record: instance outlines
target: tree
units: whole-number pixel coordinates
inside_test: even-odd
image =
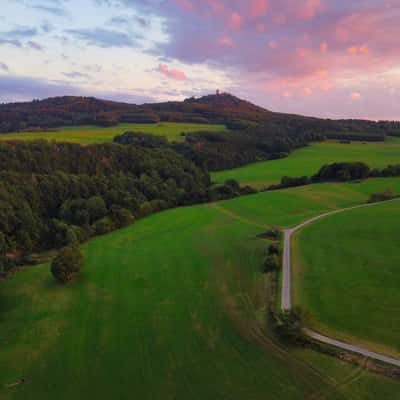
[[[268,247],[268,254],[271,255],[275,255],[279,256],[281,251],[278,245],[274,243],[271,243]]]
[[[303,341],[304,337],[303,331],[305,323],[308,317],[307,313],[299,307],[295,307],[289,311],[281,311],[277,316],[276,329],[281,338],[287,342],[292,343],[300,343]]]
[[[62,283],[66,283],[72,280],[75,276],[79,274],[83,266],[84,259],[79,247],[75,246],[68,246],[61,250],[57,257],[53,261],[51,265],[51,271],[53,275],[56,279]]]
[[[280,265],[279,259],[278,255],[274,254],[268,254],[265,259],[264,264],[264,272],[276,271],[279,269]]]

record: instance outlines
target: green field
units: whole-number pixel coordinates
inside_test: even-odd
[[[359,209],[329,217],[311,224],[298,233],[294,242],[296,277],[294,283],[297,302],[309,310],[312,316],[312,327],[327,334],[354,343],[364,344],[371,348],[400,357],[400,315],[399,311],[400,295],[400,253],[398,243],[400,236],[400,201],[379,204],[370,208]]]
[[[39,139],[86,144],[111,142],[115,136],[119,135],[128,131],[137,131],[164,136],[171,141],[183,141],[182,131],[186,133],[204,131],[225,131],[226,127],[222,125],[163,122],[156,124],[141,124],[127,123],[116,126],[103,128],[96,126],[85,126],[63,127],[53,131],[41,132],[28,132],[8,134],[0,134],[0,140],[12,140],[16,139],[25,140],[37,140]]]
[[[371,192],[391,186],[400,192],[400,179],[369,180],[361,184],[317,185],[238,198],[230,201],[167,211],[142,220],[130,227],[92,240],[83,246],[86,261],[84,273],[79,282],[63,287],[55,283],[49,273],[49,265],[27,268],[1,284],[0,296],[0,399],[132,399],[274,399],[285,400],[316,399],[335,400],[359,398],[365,400],[394,399],[400,390],[400,384],[329,357],[302,350],[287,350],[278,345],[269,330],[266,318],[267,298],[265,276],[259,272],[267,242],[255,237],[270,225],[285,226],[301,222],[305,217],[339,207],[365,202]],[[27,382],[11,388],[4,385],[17,382],[24,377]]]
[[[302,148],[295,151],[286,158],[278,160],[260,162],[248,165],[241,168],[212,173],[213,181],[221,183],[229,179],[235,179],[242,183],[249,184],[255,187],[262,188],[279,182],[283,176],[310,176],[317,172],[321,166],[327,163],[346,161],[353,162],[358,161],[362,161],[373,167],[383,167],[391,163],[397,165],[400,161],[400,142],[399,138],[390,138],[384,143],[364,143],[355,142],[348,144],[341,144],[337,142],[328,142],[314,143],[307,147]]]

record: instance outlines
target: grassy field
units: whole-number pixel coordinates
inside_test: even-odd
[[[314,143],[309,146],[295,151],[288,157],[284,159],[254,163],[241,168],[212,173],[213,181],[221,183],[229,179],[235,179],[242,183],[250,184],[255,187],[265,187],[274,183],[278,183],[283,176],[301,176],[305,175],[310,176],[317,172],[323,164],[344,161],[364,161],[372,167],[383,167],[391,163],[400,163],[400,142],[399,138],[389,138],[387,142],[383,143],[370,143],[364,144],[354,142],[350,144],[341,144],[337,142],[330,142]]]
[[[83,246],[86,261],[83,275],[79,282],[65,287],[55,284],[49,273],[49,265],[27,268],[1,284],[0,299],[0,399],[127,399],[264,399],[295,400],[309,398],[332,400],[360,398],[364,400],[393,399],[400,391],[399,383],[369,373],[359,368],[307,351],[288,351],[277,344],[269,331],[266,316],[267,298],[265,276],[259,272],[267,242],[255,237],[270,225],[285,226],[303,221],[304,217],[326,210],[366,201],[370,193],[390,185],[400,191],[400,180],[375,180],[356,185],[318,185],[239,198],[221,203],[172,210],[149,217],[128,228],[95,239]],[[11,388],[4,385],[19,381],[23,376],[27,382]]]
[[[169,141],[183,141],[182,132],[188,133],[192,132],[196,132],[204,130],[209,131],[225,131],[226,127],[222,125],[179,123],[162,122],[157,124],[136,124],[132,123],[120,124],[117,126],[104,128],[96,126],[84,126],[66,127],[60,128],[50,132],[30,132],[7,134],[0,134],[0,140],[20,139],[21,140],[36,140],[40,139],[49,140],[54,140],[62,142],[69,142],[85,144],[111,142],[115,136],[128,131],[137,131],[165,136]]]
[[[400,238],[400,201],[379,204],[370,208],[360,209],[326,218],[306,227],[298,233],[294,242],[296,277],[294,281],[296,298],[296,302],[308,309],[312,316],[312,325],[315,329],[353,343],[362,343],[374,349],[388,353],[400,358],[400,316],[399,312],[400,292],[400,254],[397,237]]]

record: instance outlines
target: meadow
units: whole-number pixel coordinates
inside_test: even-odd
[[[362,161],[375,168],[398,163],[400,159],[400,142],[399,138],[388,138],[386,142],[380,143],[369,143],[353,142],[350,144],[342,144],[338,142],[332,141],[313,143],[306,147],[297,150],[290,154],[287,158],[276,160],[259,162],[245,166],[240,168],[212,173],[212,178],[214,182],[221,183],[229,179],[235,179],[241,183],[250,185],[259,188],[263,188],[278,183],[283,176],[310,176],[316,173],[322,165],[335,162],[351,162]]]
[[[370,373],[358,367],[306,350],[289,350],[278,343],[270,331],[267,318],[267,278],[260,271],[267,241],[256,237],[270,226],[286,226],[298,223],[308,216],[339,207],[365,202],[371,193],[389,186],[400,192],[400,179],[377,179],[358,184],[315,185],[276,192],[267,192],[223,202],[171,210],[146,218],[127,228],[92,240],[82,247],[85,257],[85,269],[79,281],[63,287],[55,283],[46,265],[23,269],[2,284],[0,295],[0,399],[107,399],[111,398],[172,399],[289,399],[317,398],[331,400],[361,398],[365,400],[392,399],[400,392],[400,383]],[[5,385],[19,381],[24,376],[26,383],[10,387]]]
[[[400,316],[398,307],[400,300],[400,275],[399,271],[400,255],[396,238],[400,237],[400,201],[381,203],[371,208],[359,209],[329,217],[307,226],[297,234],[293,244],[295,275],[294,282],[296,303],[301,305],[310,312],[312,328],[334,337],[353,343],[359,343],[381,352],[400,358]]]
[[[84,144],[88,144],[112,142],[114,137],[129,131],[137,131],[157,135],[164,136],[170,141],[183,141],[182,132],[189,133],[203,131],[225,131],[227,127],[220,125],[186,123],[163,122],[155,124],[145,124],[125,123],[110,127],[84,126],[63,127],[51,131],[14,133],[10,134],[0,134],[0,140],[36,140],[40,139],[47,140],[53,140],[61,142],[68,142]]]

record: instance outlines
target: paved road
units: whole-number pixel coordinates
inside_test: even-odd
[[[348,344],[328,337],[317,333],[308,329],[304,329],[305,333],[310,337],[320,342],[334,346],[344,350],[359,354],[366,357],[377,360],[400,367],[400,360],[367,350],[360,347]]]
[[[336,210],[319,215],[309,219],[298,225],[292,228],[285,230],[284,235],[283,269],[283,276],[281,306],[282,310],[287,311],[292,308],[291,295],[291,239],[293,234],[304,227],[316,221],[332,215],[356,209],[375,206],[382,203],[370,203]],[[385,356],[360,347],[347,344],[319,334],[307,329],[304,331],[312,338],[321,342],[335,346],[344,350],[352,351],[352,352],[400,367],[400,360]],[[391,201],[397,201],[400,199],[388,200]]]

